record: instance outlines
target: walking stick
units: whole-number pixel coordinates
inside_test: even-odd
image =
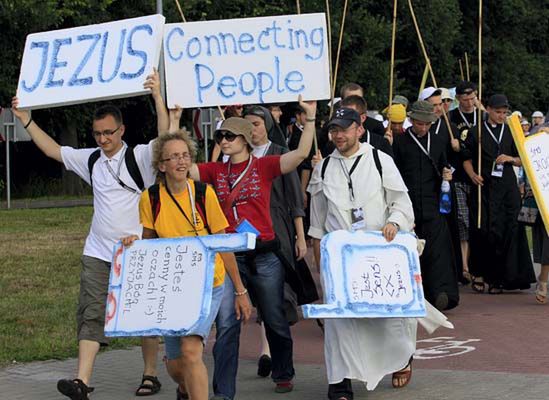
[[[482,0],[479,0],[479,17],[478,40],[478,58],[479,68],[478,72],[479,76],[478,98],[480,104],[482,100],[482,19],[482,7],[483,3]],[[482,177],[482,168],[481,170],[482,162],[482,112],[481,107],[478,107],[478,119],[477,117],[478,125],[478,175]],[[478,185],[478,205],[477,228],[480,229],[481,227],[482,197],[482,186]]]
[[[396,24],[397,10],[398,0],[394,0],[393,13],[392,30],[391,51],[390,74],[389,98],[388,104],[389,106],[389,111],[392,104],[393,93],[394,75],[394,66],[395,52],[396,30]]]
[[[333,77],[332,90],[332,99],[329,116],[331,117],[333,113],[335,92],[336,87],[338,70],[340,53],[341,51],[342,41],[344,30],[344,26],[348,4],[348,0],[345,0],[340,31],[340,33],[336,58],[335,69]]]

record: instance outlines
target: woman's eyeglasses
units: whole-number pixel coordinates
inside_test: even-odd
[[[224,138],[227,142],[232,142],[240,135],[237,135],[231,132],[227,131],[217,131],[214,136],[214,139],[217,144],[220,144]]]

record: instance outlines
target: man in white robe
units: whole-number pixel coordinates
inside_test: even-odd
[[[388,241],[392,241],[399,230],[411,231],[414,223],[413,207],[405,185],[391,157],[381,152],[375,156],[373,147],[366,143],[360,143],[359,139],[364,132],[357,111],[347,108],[340,108],[327,125],[336,148],[331,155],[316,166],[308,187],[311,197],[311,223],[309,234],[313,239],[316,262],[320,265],[320,240],[325,234],[337,230],[380,230]],[[328,396],[330,400],[353,400],[353,394],[350,380],[355,379],[365,382],[368,390],[373,390],[386,374],[397,372],[393,377],[393,387],[404,387],[411,377],[410,360],[415,351],[417,320],[412,318],[366,318],[362,319],[325,319],[325,356],[329,386]]]

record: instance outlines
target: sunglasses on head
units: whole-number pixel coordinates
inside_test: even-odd
[[[237,135],[231,132],[227,131],[217,131],[216,133],[215,131],[214,139],[217,144],[220,144],[224,138],[227,142],[232,142],[240,135]]]

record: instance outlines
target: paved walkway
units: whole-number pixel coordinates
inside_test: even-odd
[[[513,292],[497,296],[473,294],[469,288],[463,288],[461,304],[456,310],[452,310],[447,314],[455,326],[454,330],[441,329],[429,337],[422,331],[418,331],[418,349],[414,363],[413,379],[409,386],[400,390],[392,389],[389,377],[385,378],[373,392],[367,392],[361,383],[355,383],[355,399],[390,400],[411,399],[434,400],[444,399],[453,400],[473,399],[494,400],[512,399],[529,400],[545,399],[549,397],[549,371],[547,337],[549,330],[549,307],[535,304],[532,292]],[[258,327],[253,322],[243,327],[241,342],[241,357],[238,380],[238,399],[247,400],[257,399],[266,400],[313,400],[326,398],[326,382],[321,332],[314,321],[302,321],[293,328],[296,369],[295,390],[289,394],[275,394],[270,380],[256,377],[256,359],[259,346]],[[0,399],[11,400],[20,399],[63,400],[56,390],[56,381],[60,378],[73,376],[76,366],[76,359],[62,361],[51,361],[11,366],[0,370]],[[132,399],[142,371],[142,363],[139,347],[129,350],[108,351],[99,355],[93,380],[96,390],[91,398],[95,400]],[[170,381],[164,368],[160,368],[160,379],[164,385],[161,392],[150,399],[175,399],[175,384]],[[211,344],[210,340],[205,358],[208,369],[212,371]]]

